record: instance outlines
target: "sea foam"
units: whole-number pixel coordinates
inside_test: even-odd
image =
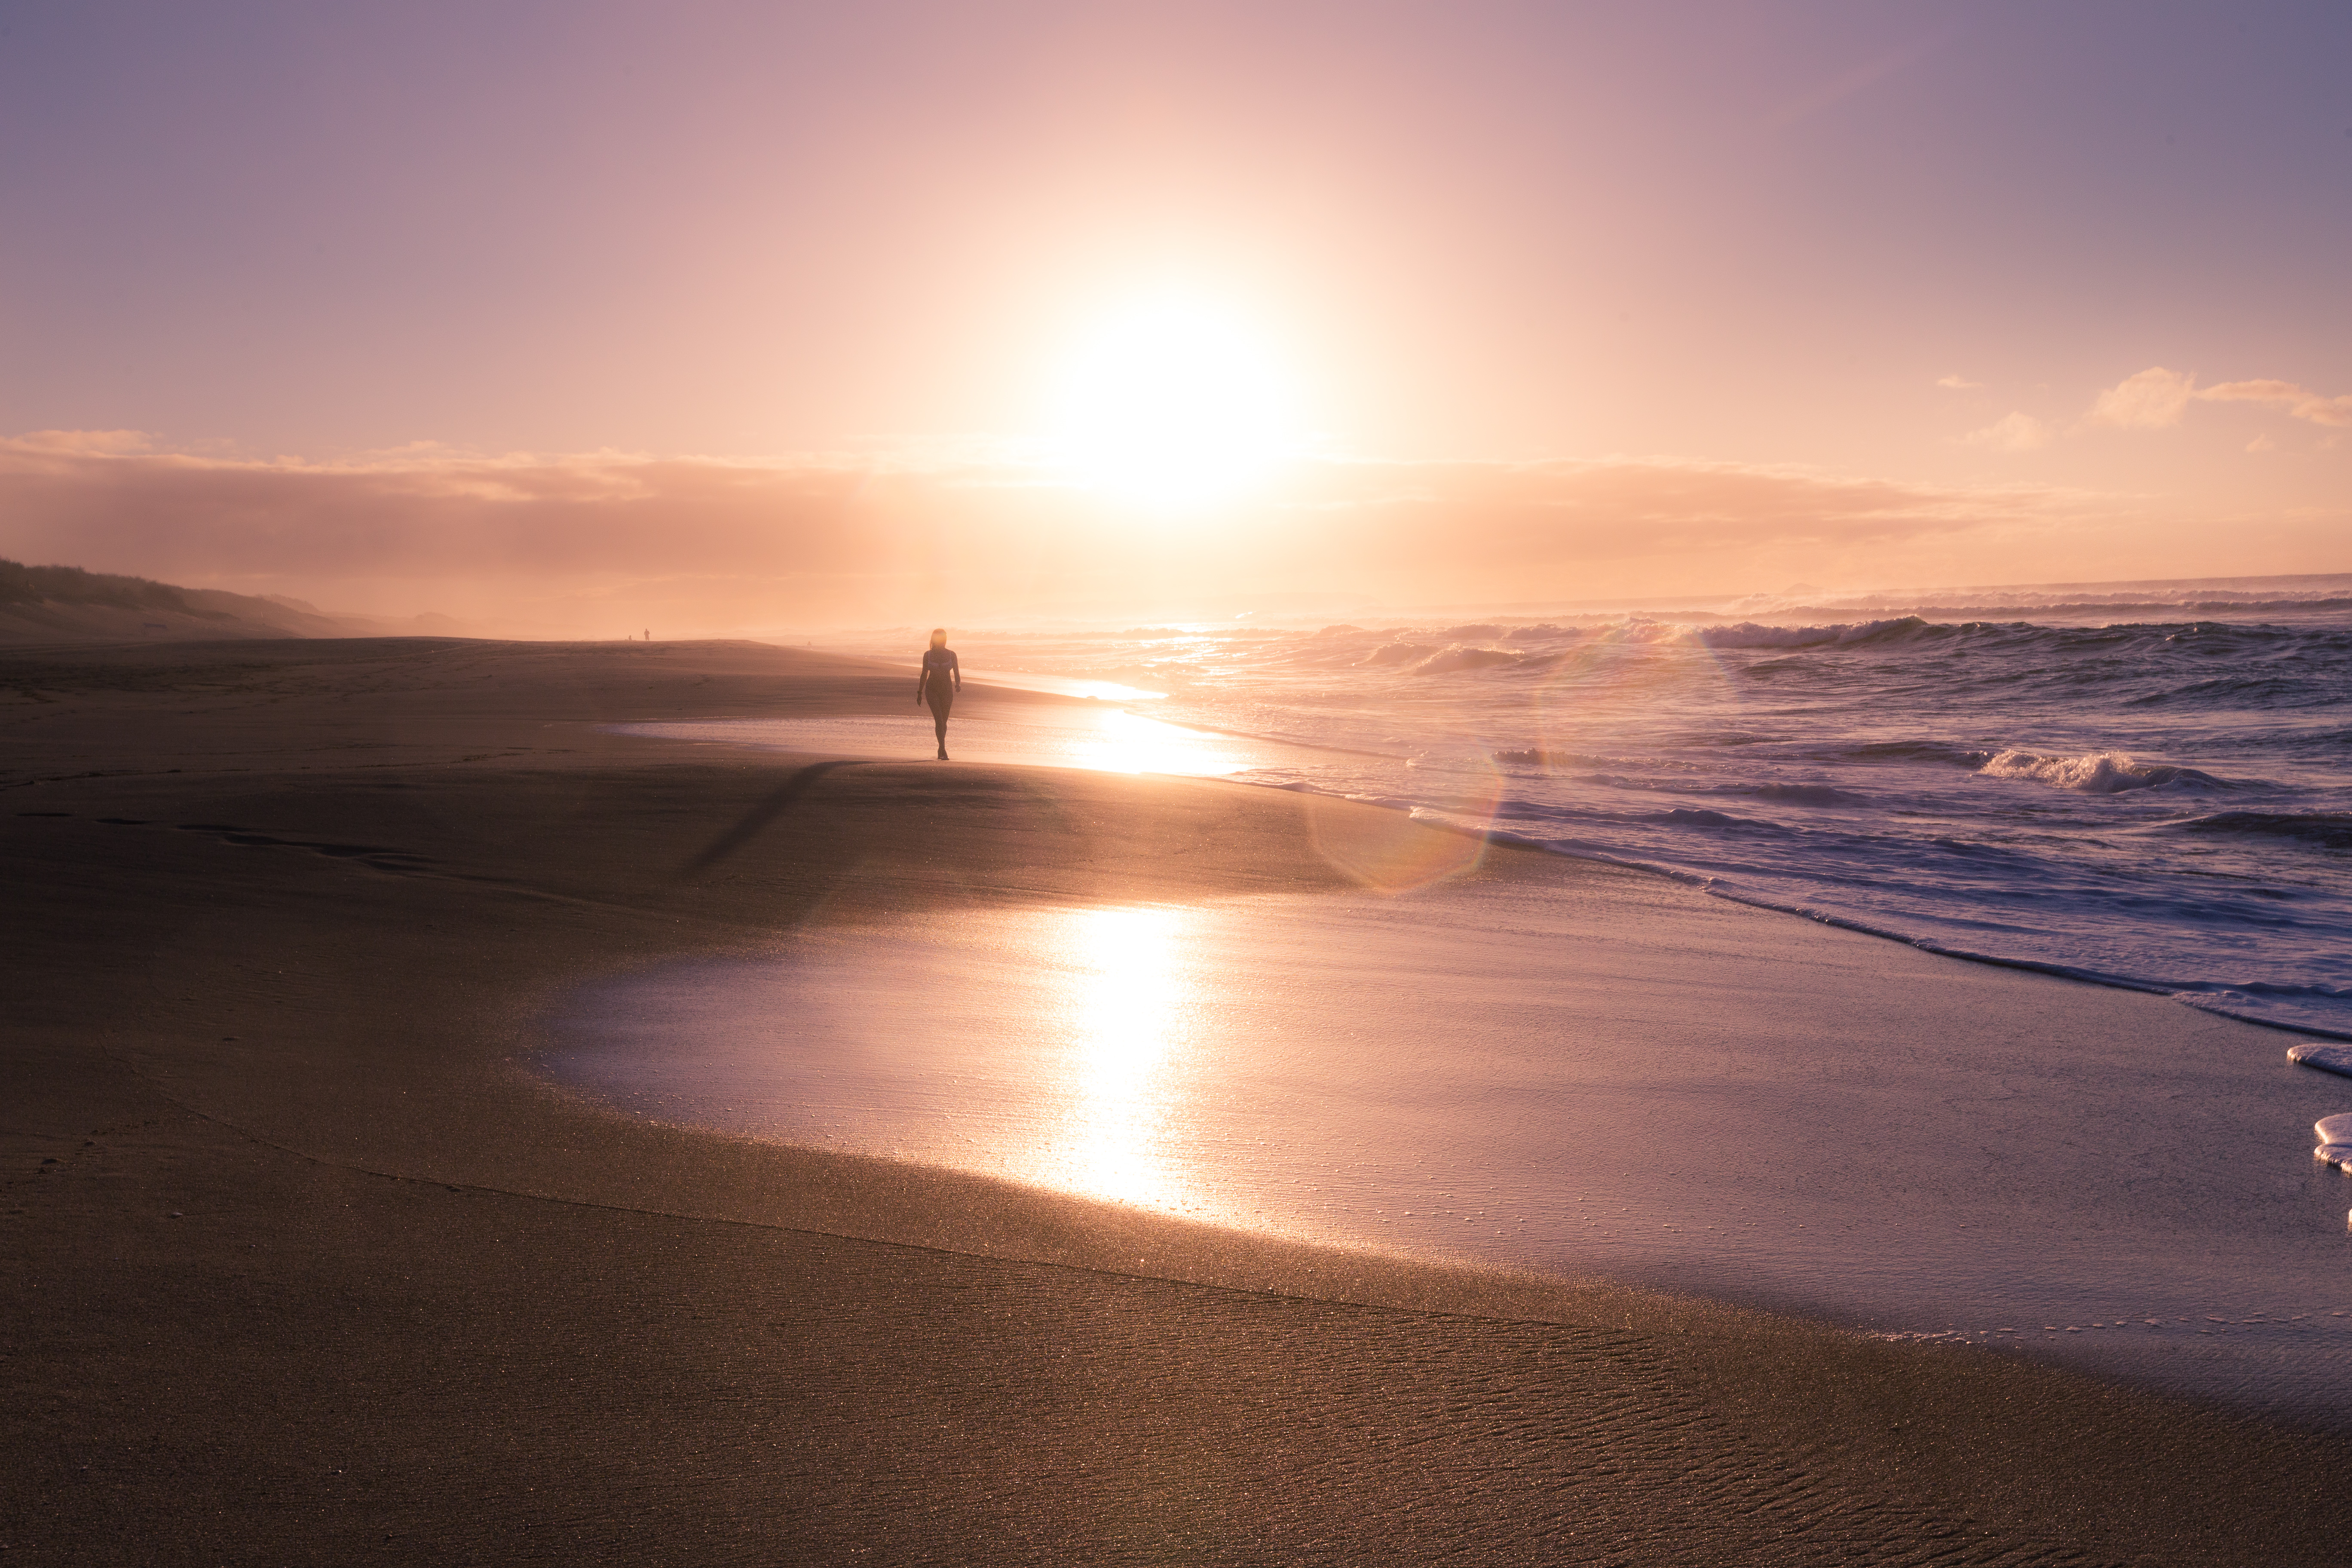
[[[2020,750],[2004,750],[1992,756],[1979,770],[1981,776],[2028,780],[2084,794],[2109,795],[2147,788],[2178,785],[2200,789],[2229,788],[2228,782],[2198,769],[2174,764],[2144,762],[2121,751],[2100,751],[2074,755],[2048,755]]]
[[[2305,1042],[2290,1047],[2286,1055],[2291,1062],[2347,1076],[2352,1076],[2352,1046]]]

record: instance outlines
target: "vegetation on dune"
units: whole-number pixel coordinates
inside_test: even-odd
[[[0,558],[0,605],[46,602],[103,605],[150,611],[167,611],[206,619],[229,619],[223,612],[199,609],[189,602],[182,589],[140,577],[92,573],[74,566],[31,566]]]

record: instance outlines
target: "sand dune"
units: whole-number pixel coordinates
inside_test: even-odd
[[[462,635],[469,629],[446,615],[422,614],[398,622],[326,612],[301,600],[189,588],[144,579],[61,566],[33,566],[0,559],[0,644],[158,644],[286,637],[343,637],[370,635]]]

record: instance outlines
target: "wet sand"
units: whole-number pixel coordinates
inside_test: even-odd
[[[798,935],[769,955],[677,960],[585,987],[551,1019],[548,1071],[611,1104],[664,1121],[956,1169],[1290,1238],[1569,1278],[1606,1277],[1892,1333],[1977,1341],[2163,1391],[2207,1396],[2352,1436],[2352,1285],[2345,1177],[2310,1156],[2313,1121],[2352,1104],[2352,1083],[2287,1061],[2282,1035],[2156,998],[1951,960],[1715,899],[1665,878],[1583,865],[1553,878],[1511,856],[1509,870],[1390,895],[1351,891],[938,913]],[[1939,1017],[1914,1014],[1920,986],[1939,997]]]
[[[1214,783],[930,762],[842,766],[604,732],[601,725],[729,717],[909,714],[904,674],[743,644],[555,647],[373,641],[7,655],[0,825],[12,974],[5,1153],[10,1461],[0,1487],[0,1529],[12,1561],[377,1560],[1354,1562],[2336,1562],[2352,1519],[2343,1441],[1962,1346],[1900,1344],[1702,1300],[1318,1248],[955,1172],[633,1121],[550,1087],[527,1068],[551,1008],[585,985],[669,960],[772,952],[794,932],[950,911],[1348,891],[1359,872],[1453,853],[1450,838],[1370,809]],[[1470,877],[1575,879],[1556,858],[1494,853]],[[1930,979],[1903,981],[1923,1030],[1962,1005]],[[967,711],[1051,700],[969,693]]]

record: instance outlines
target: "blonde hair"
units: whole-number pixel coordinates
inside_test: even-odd
[[[944,647],[946,641],[946,629],[942,627],[935,627],[930,634],[930,646],[934,647]]]

